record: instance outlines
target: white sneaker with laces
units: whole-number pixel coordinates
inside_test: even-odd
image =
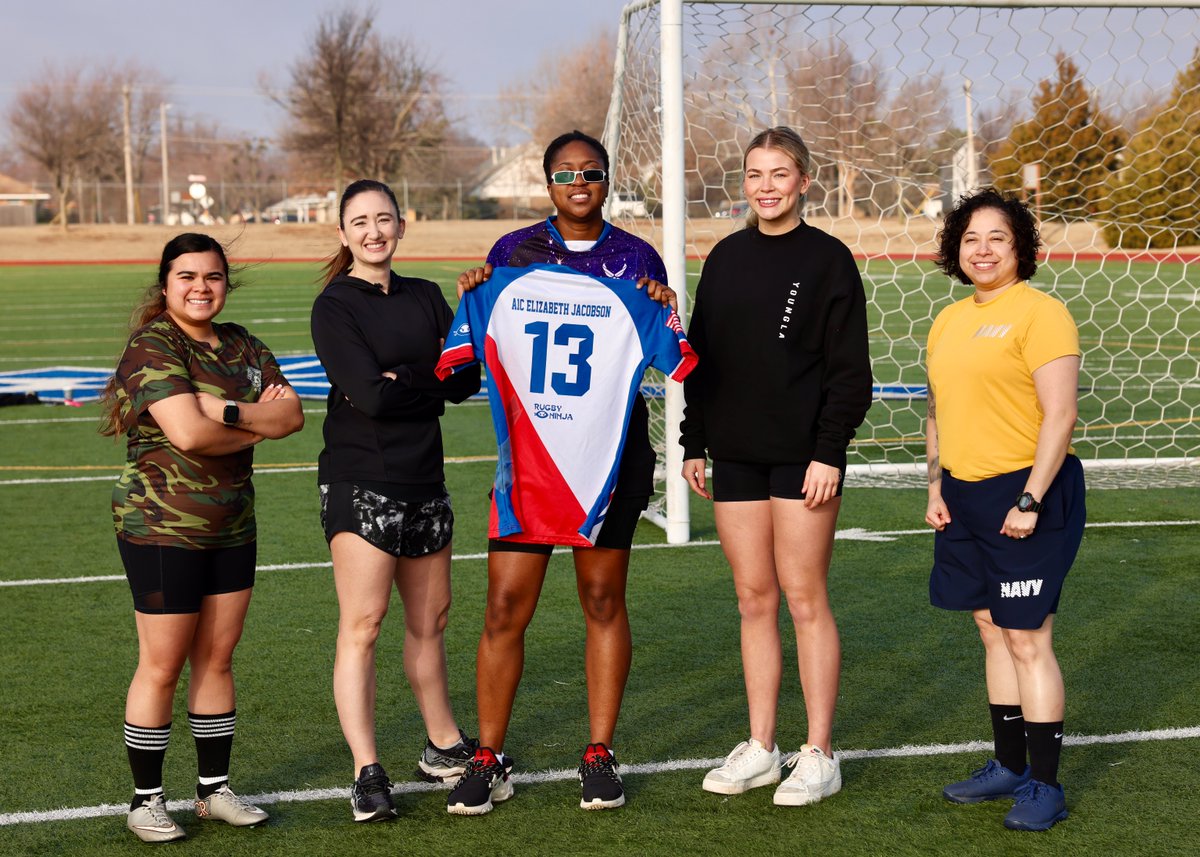
[[[826,755],[821,749],[813,745],[806,744],[789,758],[786,765],[794,769],[776,790],[773,799],[774,805],[787,806],[801,806],[815,803],[838,792],[842,785],[839,761]]]
[[[186,834],[173,820],[168,813],[162,794],[155,794],[139,806],[129,812],[127,816],[127,827],[144,842],[155,843],[172,841],[185,838]]]
[[[782,755],[777,745],[768,749],[755,738],[738,744],[726,758],[723,765],[708,772],[701,787],[707,791],[722,794],[740,794],[751,789],[780,782]]]
[[[226,783],[206,798],[197,798],[195,802],[195,811],[198,818],[220,820],[236,827],[246,827],[256,825],[267,820],[269,816],[265,811],[251,804],[245,799],[231,791]]]

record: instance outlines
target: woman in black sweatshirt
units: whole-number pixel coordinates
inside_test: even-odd
[[[356,776],[351,798],[356,822],[395,819],[389,779],[379,762],[375,733],[375,646],[394,582],[405,608],[404,666],[428,733],[417,773],[425,779],[441,781],[459,776],[476,746],[457,726],[449,700],[444,634],[451,598],[450,571],[453,513],[444,482],[442,441],[439,422],[446,400],[461,402],[481,387],[478,369],[438,382],[433,371],[453,315],[436,283],[394,274],[391,260],[405,227],[392,191],[383,183],[360,179],[347,187],[340,200],[338,233],[342,246],[326,267],[326,286],[314,302],[311,323],[313,341],[331,384],[318,469],[322,522],[331,551],[340,613],[333,690],[343,731],[353,755]]]
[[[803,747],[786,762],[794,769],[773,795],[776,805],[805,805],[835,793],[841,787],[840,764],[832,754],[832,727],[840,674],[840,642],[828,598],[827,580],[849,443],[869,408],[872,389],[864,289],[855,261],[846,245],[801,220],[801,204],[811,182],[808,149],[793,130],[781,126],[758,134],[745,152],[743,189],[753,213],[746,228],[718,242],[705,262],[687,337],[701,360],[685,383],[686,409],[681,428],[685,479],[694,493],[713,501],[718,534],[732,571],[741,619],[741,641],[751,732],[703,782],[704,790],[730,795],[780,781],[783,760],[775,740],[782,659],[778,614],[782,590],[793,619],[809,731]],[[706,455],[713,459],[713,494],[706,489]]]

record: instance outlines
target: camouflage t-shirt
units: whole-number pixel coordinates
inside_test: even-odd
[[[127,434],[127,463],[112,493],[114,521],[117,533],[128,542],[194,548],[226,547],[247,544],[255,539],[254,492],[251,481],[253,448],[226,455],[186,454],[172,445],[150,412],[149,406],[170,396],[205,392],[239,402],[254,403],[265,386],[285,381],[274,357],[264,344],[237,324],[213,324],[220,343],[216,348],[191,339],[164,313],[133,333],[117,367],[117,396],[123,421],[135,415]]]

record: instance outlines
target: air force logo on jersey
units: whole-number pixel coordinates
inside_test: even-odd
[[[471,331],[470,324],[465,322],[458,326],[455,330],[455,334],[462,336],[469,336]]]

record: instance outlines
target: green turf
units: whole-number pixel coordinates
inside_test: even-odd
[[[1200,738],[1067,747],[1061,768],[1072,816],[1048,835],[1018,834],[1002,830],[1003,805],[951,806],[940,799],[940,787],[982,761],[983,753],[847,760],[843,793],[813,808],[786,811],[771,806],[769,788],[731,799],[701,792],[702,770],[628,775],[629,806],[612,813],[584,813],[577,808],[578,786],[570,780],[518,785],[516,798],[481,820],[447,816],[442,792],[404,793],[396,825],[354,826],[344,799],[271,804],[272,822],[261,830],[235,830],[177,813],[190,835],[173,853],[353,855],[375,851],[453,854],[758,854],[1178,854],[1194,848]],[[1065,592],[1055,634],[1067,686],[1067,732],[1076,736],[1200,726],[1200,628],[1196,576],[1200,555],[1193,527],[1106,527],[1102,524],[1196,519],[1200,488],[1091,492],[1088,531]],[[310,567],[261,571],[237,664],[240,713],[233,771],[235,787],[245,794],[348,787],[351,765],[332,704],[331,675],[337,609],[324,544],[317,523],[315,472],[266,472],[277,466],[314,464],[320,445],[320,403],[311,403],[304,432],[257,449],[261,567],[299,563]],[[124,803],[130,789],[120,729],[124,694],[137,656],[129,589],[119,581],[0,588],[0,726],[0,814]],[[932,538],[924,532],[884,541],[838,541],[830,586],[845,653],[835,741],[840,752],[979,740],[989,735],[980,648],[967,617],[929,608],[926,589]],[[733,587],[718,546],[635,550],[628,589],[636,652],[616,744],[623,762],[640,764],[721,756],[747,732]],[[0,484],[4,531],[0,581],[121,574],[110,523],[109,490],[124,449],[95,433],[98,407],[0,408],[0,480],[29,479],[37,484]],[[119,331],[143,271],[85,268],[0,270],[4,369],[22,366],[10,337],[38,342],[26,356],[107,366],[121,345]],[[528,639],[528,658],[508,743],[522,773],[575,767],[587,736],[582,660],[582,622],[568,557],[556,557]],[[314,293],[308,267],[279,265],[253,269],[254,282],[231,299],[227,317],[243,320],[279,351],[308,349],[306,310]],[[408,782],[424,734],[401,668],[402,612],[397,600],[380,644],[379,732],[383,760],[395,779]],[[0,825],[0,854],[145,854],[112,814],[95,819]],[[462,723],[474,728],[474,658],[485,594],[484,562],[464,559],[454,564],[454,606],[447,638],[453,701]],[[849,485],[838,526],[877,532],[922,529],[923,492]],[[490,462],[447,465],[457,518],[455,553],[482,554]],[[452,406],[443,422],[448,456],[494,453],[486,406]],[[786,678],[781,698],[780,743],[793,750],[804,738],[804,719],[789,621],[784,621]],[[192,784],[194,758],[181,691],[165,774],[169,797],[185,797]],[[37,304],[84,323],[94,315],[97,328],[50,330],[20,305]],[[693,538],[715,539],[710,505],[695,501]],[[662,543],[662,532],[642,522],[638,543]],[[93,475],[100,481],[49,482]]]

